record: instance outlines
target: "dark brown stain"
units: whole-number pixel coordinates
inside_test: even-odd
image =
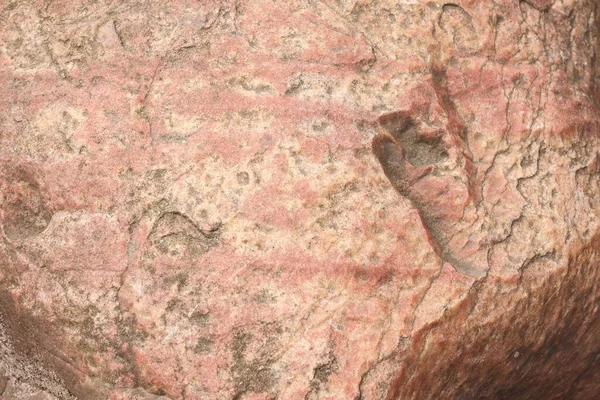
[[[500,294],[495,283],[480,281],[457,307],[447,312],[444,317],[413,335],[410,347],[397,357],[398,373],[388,384],[386,400],[407,399],[591,399],[600,397],[600,382],[595,381],[597,374],[592,370],[597,366],[600,353],[600,339],[596,333],[600,331],[600,292],[598,285],[600,274],[600,233],[570,257],[567,265],[548,276],[542,285],[522,288],[525,294]],[[490,312],[485,310],[496,310],[497,317],[483,324],[481,315]],[[585,398],[577,394],[581,391],[594,396]]]

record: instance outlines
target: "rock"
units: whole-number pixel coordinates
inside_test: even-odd
[[[6,388],[8,381],[5,376],[0,376],[0,395],[3,394]]]
[[[190,1],[48,2],[7,1],[0,8],[0,228],[0,376],[6,376],[4,397],[107,399],[287,399],[592,398],[600,396],[598,372],[600,208],[599,11],[596,1],[459,1],[449,4],[412,0],[294,1]]]

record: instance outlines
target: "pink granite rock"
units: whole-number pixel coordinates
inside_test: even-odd
[[[592,398],[599,397],[600,291],[598,287],[600,251],[600,62],[600,10],[595,0],[459,1],[448,4],[416,0],[287,1],[27,1],[0,1],[0,246],[0,380],[8,397],[106,399],[345,399]]]

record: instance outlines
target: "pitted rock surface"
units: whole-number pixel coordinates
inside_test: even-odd
[[[5,398],[96,399],[380,399],[557,398],[589,399],[599,397],[600,311],[600,90],[600,7],[595,0],[514,0],[437,2],[420,0],[176,1],[6,1],[0,2],[0,393]]]

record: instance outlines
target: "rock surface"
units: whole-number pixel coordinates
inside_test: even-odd
[[[346,399],[594,398],[600,396],[600,290],[598,286],[600,242],[600,94],[596,82],[600,77],[600,8],[595,0],[462,0],[449,4],[416,0],[180,1],[5,1],[0,2],[0,332],[0,390],[5,398],[158,399]]]

